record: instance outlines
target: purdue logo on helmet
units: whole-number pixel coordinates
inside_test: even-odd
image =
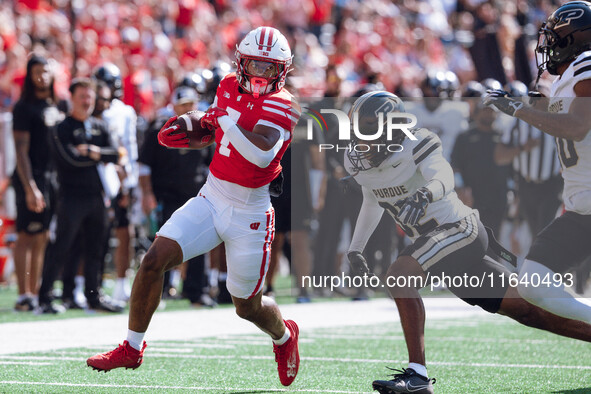
[[[536,49],[540,56],[536,58],[538,67],[540,74],[546,69],[550,74],[557,75],[557,67],[561,64],[571,61],[582,52],[591,49],[591,3],[586,1],[573,1],[563,5],[550,15],[539,31],[538,43]]]
[[[352,123],[351,127],[356,128],[359,133],[366,137],[365,139],[360,138],[357,132],[352,133],[351,146],[347,153],[348,158],[356,171],[362,171],[377,167],[387,159],[392,153],[400,151],[400,147],[406,135],[402,130],[394,129],[389,137],[386,125],[389,114],[405,112],[404,104],[397,95],[384,91],[374,91],[365,94],[356,100],[349,112],[349,118]],[[402,122],[398,121],[399,124],[408,122],[405,117]]]

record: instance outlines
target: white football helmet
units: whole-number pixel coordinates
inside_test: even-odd
[[[286,75],[291,70],[292,54],[287,40],[280,31],[272,27],[263,26],[249,32],[237,47],[236,51],[237,79],[243,89],[252,94],[255,98],[281,89],[285,84]]]

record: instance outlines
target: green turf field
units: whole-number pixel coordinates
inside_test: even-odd
[[[83,392],[101,393],[146,392],[262,393],[284,391],[278,380],[270,342],[264,334],[206,338],[190,341],[158,341],[149,343],[143,365],[137,370],[115,370],[108,373],[98,373],[85,366],[85,358],[106,348],[81,348],[47,352],[0,356],[0,392],[46,393]],[[475,318],[428,321],[426,342],[430,376],[437,378],[436,393],[523,393],[542,392],[591,393],[591,356],[589,345],[526,328],[499,316],[484,316]],[[322,328],[301,332],[300,348],[302,360],[298,377],[288,391],[319,393],[350,393],[371,392],[371,380],[387,376],[386,366],[401,367],[407,355],[398,322],[386,327],[382,325]]]

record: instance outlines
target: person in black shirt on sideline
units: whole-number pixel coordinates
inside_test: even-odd
[[[139,183],[142,191],[142,208],[148,216],[154,210],[158,211],[158,227],[162,226],[178,208],[191,198],[196,195],[203,185],[207,176],[207,167],[210,162],[211,158],[209,149],[196,150],[184,149],[169,149],[159,144],[157,136],[161,127],[172,114],[164,112],[152,125],[150,129],[146,134],[139,153],[140,171]],[[213,307],[217,305],[206,292],[207,284],[207,277],[205,273],[205,258],[203,254],[188,261],[182,294],[195,306]],[[178,116],[195,109],[199,97],[195,89],[185,86],[178,86],[172,94],[172,102],[174,113]],[[165,277],[164,294],[170,293],[170,277]]]
[[[18,298],[14,309],[18,311],[31,311],[35,308],[39,279],[48,238],[48,229],[52,213],[49,196],[50,189],[49,172],[49,163],[50,159],[47,144],[50,128],[56,125],[63,117],[56,107],[56,101],[54,93],[54,81],[47,59],[34,55],[29,59],[22,94],[13,111],[13,132],[16,150],[17,166],[11,181],[16,194],[17,216],[16,224],[18,236],[14,253],[15,269],[18,287]]]
[[[451,156],[451,163],[454,170],[460,173],[463,181],[463,187],[470,189],[473,200],[473,208],[478,209],[482,223],[492,229],[494,233],[498,235],[507,207],[508,181],[510,177],[510,168],[506,166],[498,166],[494,160],[494,150],[502,137],[492,126],[496,118],[496,113],[490,108],[483,106],[478,98],[473,98],[469,100],[470,107],[471,121],[469,130],[459,135],[456,140]]]
[[[99,290],[99,281],[104,233],[106,229],[106,212],[103,182],[99,175],[98,164],[107,162],[116,163],[119,157],[118,151],[113,145],[105,125],[101,120],[90,117],[94,107],[96,94],[94,84],[88,79],[75,79],[70,86],[72,109],[71,113],[57,128],[53,134],[52,147],[57,169],[59,183],[56,238],[54,243],[50,245],[44,266],[42,282],[39,294],[39,307],[36,313],[58,313],[64,309],[53,304],[51,297],[53,284],[63,266],[64,277],[74,277],[79,261],[69,258],[79,233],[82,232],[85,267],[85,293],[89,309],[117,312],[123,310],[120,306],[111,303]],[[76,307],[73,297],[73,281],[64,281],[64,286],[62,299],[66,307]]]

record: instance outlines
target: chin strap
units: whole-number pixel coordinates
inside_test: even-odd
[[[534,86],[534,90],[537,91],[539,91],[538,84],[541,77],[544,71],[545,70],[539,69],[538,70],[538,71]]]

